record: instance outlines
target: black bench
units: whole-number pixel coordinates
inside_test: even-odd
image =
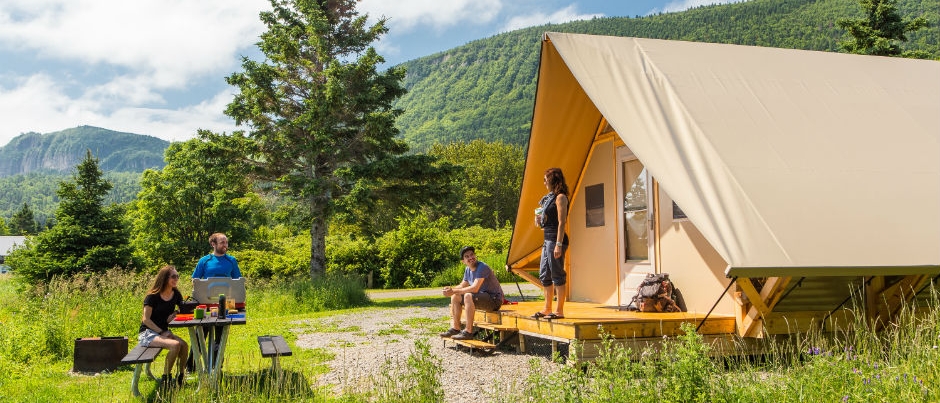
[[[139,378],[142,367],[146,367],[146,372],[149,378],[153,380],[157,379],[152,373],[149,365],[153,362],[163,349],[159,347],[151,347],[137,346],[128,353],[121,361],[121,365],[127,365],[134,364],[136,365],[131,384],[131,391],[135,397],[139,397],[140,393],[138,387]]]
[[[292,356],[292,351],[282,336],[276,335],[266,335],[257,337],[262,357],[267,358],[272,358],[272,370],[277,370],[279,366],[278,360],[280,356]]]

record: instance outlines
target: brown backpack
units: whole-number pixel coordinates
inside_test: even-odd
[[[682,312],[686,311],[681,295],[670,280],[669,275],[665,273],[655,274],[650,273],[641,283],[638,287],[636,294],[630,304],[640,312]]]

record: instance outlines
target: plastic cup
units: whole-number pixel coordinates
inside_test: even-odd
[[[205,309],[203,308],[196,308],[194,312],[194,318],[197,319],[203,319],[205,316]]]

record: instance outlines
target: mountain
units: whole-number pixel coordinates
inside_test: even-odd
[[[405,111],[396,122],[402,134],[414,151],[422,152],[434,144],[479,139],[524,145],[528,137],[535,92],[540,42],[544,32],[549,31],[680,40],[813,50],[836,52],[846,34],[835,25],[839,18],[858,18],[862,16],[857,0],[751,0],[746,2],[696,8],[683,12],[656,15],[639,18],[602,18],[521,29],[470,42],[463,46],[403,63],[407,71],[404,85],[410,91],[393,105]],[[911,35],[901,47],[929,51],[933,58],[940,58],[940,16],[936,0],[898,0],[898,10],[904,18],[926,15],[930,26]]]
[[[0,147],[0,178],[16,175],[37,172],[59,172],[66,173],[72,171],[86,155],[86,150],[90,150],[99,161],[100,168],[104,171],[117,172],[134,172],[139,173],[149,168],[161,169],[165,165],[163,154],[169,143],[156,137],[120,132],[89,126],[82,126],[51,133],[43,134],[32,132],[20,135],[10,141],[6,146]]]
[[[150,136],[120,132],[89,126],[81,126],[52,133],[42,134],[31,132],[16,137],[0,149],[0,217],[7,221],[26,203],[33,212],[35,220],[44,226],[53,217],[59,200],[56,192],[61,182],[70,180],[75,168],[85,157],[88,149],[99,161],[99,165],[106,177],[114,186],[105,199],[105,203],[123,203],[133,200],[139,191],[141,173],[148,168],[161,169],[165,166],[163,155],[170,142]]]

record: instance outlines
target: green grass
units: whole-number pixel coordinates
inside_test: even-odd
[[[667,339],[659,349],[636,352],[625,350],[608,336],[597,360],[583,365],[550,365],[532,359],[532,375],[525,379],[501,379],[487,400],[502,402],[528,401],[551,402],[873,402],[940,402],[940,318],[935,290],[926,309],[904,308],[896,322],[875,333],[862,318],[853,323],[854,331],[812,332],[778,340],[765,340],[765,355],[711,358],[709,345],[687,327],[685,335]],[[363,332],[359,326],[341,326],[334,315],[413,306],[446,306],[445,297],[382,299],[370,303],[353,280],[326,279],[319,282],[303,281],[252,283],[248,289],[248,324],[232,328],[221,392],[190,386],[169,394],[155,390],[153,381],[140,382],[145,401],[178,402],[437,402],[443,400],[442,363],[424,342],[417,342],[411,356],[386,363],[370,382],[372,390],[350,390],[340,396],[314,387],[319,376],[329,371],[326,363],[335,357],[325,349],[298,349],[294,343],[299,332],[329,338],[331,334]],[[134,343],[143,293],[149,278],[115,272],[97,278],[55,281],[45,287],[29,288],[5,276],[0,281],[0,353],[0,402],[134,402],[130,392],[131,367],[97,375],[71,374],[73,341],[77,337],[125,335]],[[294,348],[294,355],[281,361],[283,373],[271,373],[269,359],[262,359],[257,350],[256,335],[282,334]],[[446,326],[438,319],[417,317],[391,324],[378,332],[391,340],[410,332],[430,334]],[[159,375],[164,354],[152,366]]]

